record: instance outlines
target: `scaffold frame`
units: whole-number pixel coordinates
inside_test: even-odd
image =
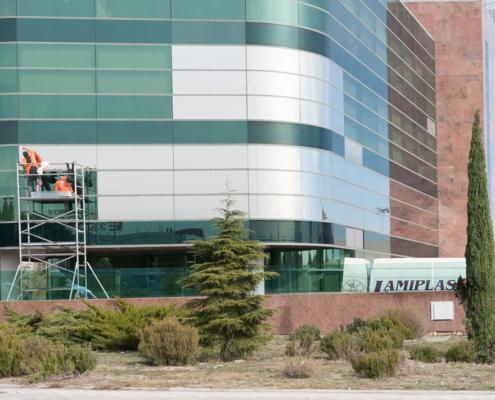
[[[30,292],[69,291],[69,299],[84,298],[96,298],[88,288],[88,274],[92,274],[105,295],[109,299],[108,294],[87,259],[87,254],[85,176],[88,167],[73,162],[69,164],[50,164],[51,172],[40,175],[29,175],[23,169],[30,166],[40,167],[38,164],[17,163],[16,173],[17,193],[19,256],[19,263],[6,300],[10,301],[14,288],[19,288],[19,294],[16,300],[23,300]],[[66,176],[71,179],[73,192],[33,191],[29,197],[28,176],[37,184],[42,175],[46,177],[55,176]],[[60,241],[54,241],[37,232],[37,228],[45,226],[60,225],[73,233],[74,240]],[[51,217],[35,211],[35,203],[65,203],[65,212]],[[73,277],[69,285],[52,289],[50,278],[53,270]],[[26,284],[34,275],[43,272],[47,272],[46,287],[34,287]],[[73,263],[75,258],[74,270],[66,268],[66,261]],[[33,270],[35,263],[42,266]]]

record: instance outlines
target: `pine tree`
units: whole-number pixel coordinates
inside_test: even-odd
[[[482,142],[479,111],[475,115],[472,131],[471,147],[469,156],[468,175],[469,181],[467,209],[468,213],[467,242],[465,253],[466,261],[466,282],[458,281],[458,296],[466,311],[465,324],[469,339],[473,340],[475,344],[477,361],[485,363],[493,361],[495,349],[495,274],[494,241],[488,193],[484,146]]]
[[[262,296],[252,294],[263,281],[277,275],[276,273],[265,272],[263,262],[267,256],[263,253],[264,245],[257,241],[249,240],[249,230],[244,227],[245,212],[233,209],[236,202],[227,182],[226,199],[222,200],[224,207],[217,209],[221,217],[212,219],[214,229],[220,231],[206,241],[192,241],[192,253],[202,262],[191,266],[192,273],[179,281],[184,287],[194,289],[203,297],[189,301],[185,306],[194,312],[190,321],[199,329],[201,345],[207,348],[219,347],[221,359],[226,360],[251,354],[269,341],[269,336],[262,334],[270,326],[265,322],[277,310],[264,308],[262,304],[265,300]]]

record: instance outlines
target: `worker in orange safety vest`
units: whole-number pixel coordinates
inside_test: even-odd
[[[22,145],[23,153],[24,157],[21,164],[25,169],[25,173],[28,174],[27,181],[27,193],[29,198],[32,193],[34,184],[36,183],[36,193],[41,189],[42,183],[41,179],[37,171],[41,166],[41,162],[44,160],[34,151],[23,146]]]
[[[67,181],[67,176],[63,175],[62,175],[56,183],[55,188],[55,192],[69,192],[73,193],[73,189],[71,183]],[[64,204],[65,212],[67,213],[72,210],[71,209],[69,202],[70,201],[65,201]]]

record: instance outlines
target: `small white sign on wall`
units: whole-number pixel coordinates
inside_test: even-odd
[[[454,320],[454,301],[447,301],[445,302],[431,302],[431,321],[442,320]]]

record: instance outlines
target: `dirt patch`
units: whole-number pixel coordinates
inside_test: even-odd
[[[441,362],[433,364],[420,363],[407,358],[400,375],[392,378],[378,379],[366,379],[356,374],[346,361],[331,361],[322,352],[313,355],[315,371],[309,379],[281,379],[280,374],[284,367],[284,354],[287,341],[286,337],[276,337],[269,345],[243,362],[237,363],[201,362],[193,366],[183,367],[156,367],[149,364],[136,352],[99,352],[99,364],[93,372],[57,382],[45,382],[37,386],[48,387],[89,388],[111,390],[117,390],[122,388],[163,389],[176,387],[189,388],[232,389],[263,388],[304,389],[384,390],[388,389],[473,390],[495,390],[495,366]],[[428,342],[437,347],[442,356],[452,343],[459,341],[463,337],[453,336],[442,342]],[[402,352],[408,358],[408,351],[412,345],[422,341],[407,341]],[[0,384],[19,384],[22,379],[1,379]]]

